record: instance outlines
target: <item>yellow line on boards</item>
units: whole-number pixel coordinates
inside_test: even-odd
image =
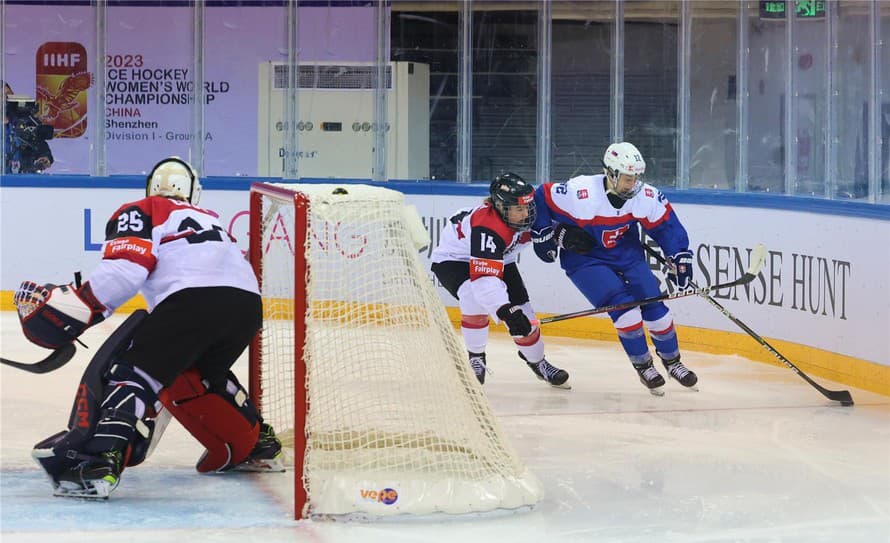
[[[890,396],[890,367],[817,348],[772,338],[763,338],[802,371],[811,377],[820,377],[850,386]],[[676,329],[682,349],[713,354],[731,354],[784,368],[786,367],[748,334],[677,325]],[[542,329],[543,337],[552,336],[611,341],[619,341],[610,319],[603,317],[585,317],[547,324]],[[459,327],[460,317],[459,308],[448,307],[448,314],[453,324]],[[542,318],[550,315],[540,314]]]
[[[765,338],[771,345],[811,377],[820,377],[850,386],[890,396],[890,367],[804,345],[772,338]],[[682,349],[715,354],[732,354],[781,367],[786,367],[757,342],[746,334],[686,326],[676,326]],[[599,317],[585,317],[548,324],[543,329],[544,336],[552,336],[611,341],[618,341],[610,319]],[[147,308],[142,296],[137,296],[119,308],[118,313],[129,313],[137,309]],[[11,311],[15,310],[12,291],[0,291],[0,310]],[[454,327],[459,326],[460,316],[459,309],[450,306],[447,310]],[[541,313],[540,317],[549,316]],[[377,313],[371,312],[372,317]]]

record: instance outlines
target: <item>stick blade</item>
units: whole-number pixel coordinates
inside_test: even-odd
[[[753,249],[750,256],[750,263],[748,271],[745,273],[755,276],[759,273],[765,263],[766,251],[765,245],[758,243]]]
[[[44,359],[32,364],[22,363],[0,357],[0,363],[33,373],[39,374],[51,372],[61,367],[71,360],[76,352],[76,347],[72,342],[57,349]]]
[[[851,393],[845,390],[840,391],[826,391],[829,392],[825,395],[831,400],[839,402],[843,406],[853,406],[854,404]]]

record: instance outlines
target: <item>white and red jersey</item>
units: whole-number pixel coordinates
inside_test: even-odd
[[[150,310],[170,295],[185,288],[227,286],[258,293],[258,284],[253,270],[234,241],[222,227],[215,212],[191,205],[186,202],[158,196],[150,196],[138,201],[125,204],[116,211],[106,225],[106,236],[103,248],[103,259],[90,276],[90,283],[95,296],[107,307],[106,316],[141,290]]]
[[[431,255],[431,262],[460,261],[469,263],[469,275],[473,293],[478,302],[493,314],[499,307],[509,302],[506,286],[503,281],[504,275],[504,266],[516,262],[519,252],[531,244],[531,236],[529,232],[517,232],[505,223],[498,212],[489,203],[477,207],[459,210],[451,216],[441,235],[439,244]]]

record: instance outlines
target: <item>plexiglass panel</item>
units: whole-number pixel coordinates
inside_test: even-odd
[[[610,142],[610,69],[613,4],[602,2],[567,1],[554,3],[552,36],[551,131],[551,179],[561,181],[577,175],[601,174],[603,152]]]
[[[536,65],[537,11],[511,9],[518,3],[506,2],[475,2],[474,6],[473,31],[473,105],[472,180],[489,180],[502,171],[511,171],[531,181],[535,176],[537,95]]]
[[[754,192],[784,192],[784,106],[787,70],[786,58],[788,54],[785,39],[785,19],[768,20],[759,18],[758,2],[748,2],[748,27],[749,39],[748,86],[749,108],[747,113],[749,130],[748,143],[748,190]]]
[[[828,70],[831,61],[828,57],[832,52],[828,45],[829,18],[810,18],[798,17],[794,32],[791,64],[795,91],[792,95],[791,106],[794,110],[796,130],[791,141],[791,149],[796,153],[793,194],[821,197],[825,196],[827,135],[826,116],[829,98],[826,85],[829,77]]]
[[[880,121],[881,133],[882,138],[880,151],[881,161],[881,194],[875,196],[878,202],[890,203],[890,2],[882,2],[880,6],[880,26],[881,46],[878,66],[881,70],[881,87],[882,97]]]
[[[624,47],[624,139],[633,143],[639,148],[647,164],[645,178],[647,182],[657,186],[675,186],[677,173],[678,39],[679,3],[673,0],[652,1],[637,0],[625,2]]]
[[[146,5],[115,5],[107,7],[107,54],[105,66],[106,81],[105,98],[106,128],[105,138],[108,174],[147,173],[159,159],[173,155],[192,161],[191,146],[195,131],[193,110],[195,90],[194,47],[194,13],[192,7],[179,5],[160,8]],[[164,29],[163,40],[157,29]]]
[[[429,71],[428,86],[428,177],[434,180],[456,180],[458,133],[457,128],[459,93],[458,79],[459,61],[459,20],[460,6],[458,2],[439,2],[436,11],[419,11],[417,2],[393,1],[391,23],[391,58],[393,62],[411,62],[419,64],[418,68],[426,67]]]
[[[869,15],[871,1],[856,0],[839,2],[837,6],[838,27],[835,64],[832,75],[836,98],[834,102],[835,120],[835,142],[837,149],[837,175],[834,187],[834,197],[841,199],[860,199],[868,196],[869,95],[871,73],[870,60],[870,51],[873,46],[869,33]]]
[[[270,96],[259,96],[261,67],[271,62],[280,64],[287,61],[287,10],[279,5],[258,5],[254,2],[231,2],[226,5],[206,7],[205,49],[204,171],[205,175],[226,176],[256,175],[260,168],[260,160],[269,161],[269,154],[266,147],[256,145],[258,141],[268,142],[269,132],[280,133],[283,126],[259,115],[260,103]],[[274,145],[275,164],[280,164],[284,156],[278,156],[278,146]]]
[[[691,40],[689,86],[689,120],[691,128],[688,135],[690,148],[689,188],[733,189],[737,174],[737,145],[739,134],[737,118],[737,106],[738,94],[736,58],[738,2],[734,0],[697,0],[691,3]],[[724,47],[713,47],[714,43],[724,43]]]

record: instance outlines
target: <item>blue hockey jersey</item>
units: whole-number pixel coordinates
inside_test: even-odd
[[[574,225],[584,228],[597,242],[597,246],[583,255],[564,250],[560,252],[560,261],[562,268],[569,272],[594,260],[619,270],[645,259],[640,239],[639,225],[657,242],[667,256],[688,248],[689,241],[687,233],[667,199],[658,189],[645,183],[640,192],[617,209],[610,202],[604,186],[604,174],[579,176],[562,183],[544,183],[535,190],[536,218],[533,230],[538,231],[558,223]]]

